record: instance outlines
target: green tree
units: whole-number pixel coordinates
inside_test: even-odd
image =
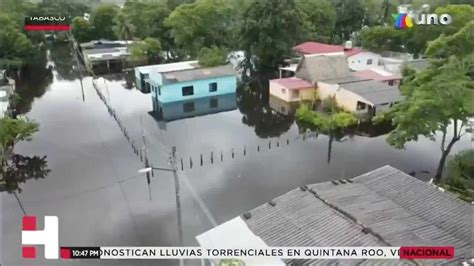
[[[452,55],[463,56],[472,53],[474,45],[474,21],[471,21],[464,27],[459,31],[453,35],[447,36],[443,34],[438,38],[434,41],[430,42],[425,52],[428,57],[435,58],[447,58]]]
[[[119,39],[126,40],[132,40],[135,34],[136,30],[135,26],[134,26],[128,18],[123,12],[119,12],[115,18],[114,19],[114,24],[113,29],[116,35]]]
[[[386,51],[404,51],[404,31],[398,30],[391,26],[375,26],[373,27],[369,27],[362,29],[359,33],[359,38],[362,48],[370,50],[375,52]]]
[[[0,68],[10,68],[17,69],[26,63],[26,59],[31,56],[34,51],[34,47],[32,43],[25,34],[18,30],[19,25],[8,16],[0,13],[0,23],[3,27],[0,27]]]
[[[38,131],[38,124],[33,121],[26,119],[15,119],[7,116],[0,119],[0,157],[2,160],[2,162],[7,159],[7,150],[13,146],[17,143],[21,141],[30,141],[33,134]]]
[[[83,3],[74,1],[60,0],[52,0],[48,1],[43,1],[37,4],[37,6],[30,12],[33,12],[33,15],[56,15],[67,16],[72,18],[78,16],[82,16],[86,13],[90,13],[90,7]]]
[[[210,48],[205,47],[201,49],[198,55],[198,60],[200,65],[206,67],[212,67],[226,64],[227,60],[227,53],[226,49],[220,48],[216,46],[214,46]]]
[[[412,28],[404,30],[406,35],[406,51],[413,54],[416,56],[423,54],[427,46],[428,42],[437,39],[441,34],[448,35],[452,35],[461,29],[467,23],[473,19],[474,15],[474,7],[469,5],[448,5],[436,8],[435,13],[439,15],[446,13],[451,15],[453,19],[452,23],[450,25],[442,26],[418,26],[416,25]]]
[[[306,38],[309,39],[321,41],[328,42],[332,36],[335,28],[336,16],[336,12],[334,8],[331,4],[329,0],[297,0],[296,4],[299,10],[303,20],[307,34]]]
[[[72,21],[72,29],[71,31],[76,40],[81,43],[90,41],[94,39],[94,31],[90,22],[82,17],[75,17]]]
[[[246,67],[255,66],[257,70],[271,69],[277,67],[279,63],[283,62],[284,57],[289,55],[292,47],[297,43],[304,39],[304,27],[302,19],[299,13],[294,0],[287,0],[267,1],[253,0],[248,2],[244,8],[242,28],[240,32],[241,38],[240,44],[246,53]]]
[[[166,26],[170,28],[170,34],[175,44],[186,52],[189,56],[196,56],[202,47],[210,47],[214,45],[221,47],[231,47],[235,45],[235,40],[233,37],[237,28],[236,17],[238,13],[234,8],[232,1],[220,0],[198,0],[194,3],[190,4],[182,4],[174,10],[164,22]]]
[[[420,72],[406,71],[401,88],[405,100],[391,108],[388,112],[377,115],[374,121],[391,120],[395,128],[389,135],[387,139],[388,143],[398,148],[403,148],[405,143],[418,140],[418,135],[433,138],[437,132],[442,132],[441,151],[442,153],[434,179],[436,182],[440,182],[447,157],[455,143],[459,140],[464,133],[463,129],[467,124],[468,117],[474,113],[473,106],[473,91],[474,87],[471,75],[474,70],[474,54],[472,49],[464,49],[466,32],[471,31],[471,43],[472,41],[472,21],[457,33],[450,37],[441,36],[427,48],[428,55],[434,56],[430,67]],[[448,135],[448,129],[452,130],[450,140],[446,139]]]
[[[170,11],[165,3],[159,2],[152,2],[132,1],[128,0],[125,3],[121,12],[126,18],[135,28],[135,34],[137,38],[143,39],[150,37],[154,37],[160,39],[160,42],[164,38],[166,33],[168,29],[163,25],[163,21],[170,15]]]
[[[363,4],[360,0],[336,0],[331,2],[335,8],[336,12],[335,35],[334,42],[342,42],[350,39],[353,32],[360,30],[363,24],[366,15],[366,11]]]
[[[446,174],[447,180],[442,186],[458,196],[461,199],[468,202],[474,202],[474,149],[471,148],[463,151],[457,154],[447,162],[447,176]]]
[[[91,22],[94,29],[95,38],[100,39],[105,39],[112,40],[116,39],[113,29],[114,23],[114,19],[118,13],[118,6],[111,4],[101,4],[96,7],[92,13],[91,18]]]
[[[308,105],[304,104],[297,109],[296,113],[296,117],[298,121],[303,122],[307,124],[317,130],[324,133],[329,133],[332,131],[349,127],[357,123],[358,119],[356,118],[354,114],[346,112],[339,110],[334,110],[328,113],[317,112],[312,110]]]
[[[161,46],[160,41],[154,38],[146,38],[145,40],[137,42],[135,42],[130,46],[131,56],[134,59],[139,59],[137,60],[146,59],[150,61],[159,61],[160,54],[161,50]]]

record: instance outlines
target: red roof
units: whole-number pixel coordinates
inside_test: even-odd
[[[294,47],[293,46],[293,51],[305,54],[324,54],[331,53],[344,52],[347,57],[348,55],[348,57],[361,52],[363,51],[362,49],[357,47],[350,49],[345,50],[343,46],[341,45],[333,45],[315,42],[305,42],[303,43],[298,45]]]
[[[388,72],[382,70],[381,73],[379,73],[376,71],[369,69],[361,71],[353,72],[353,76],[354,74],[355,76],[367,79],[370,79],[378,81],[382,81],[397,80],[401,79],[401,77],[397,75],[394,75]],[[386,75],[381,74],[382,73],[386,73]]]
[[[312,84],[302,79],[295,77],[289,77],[291,78],[286,78],[276,79],[270,80],[273,82],[275,82],[288,89],[294,89],[307,88],[314,87]]]
[[[344,50],[342,46],[325,44],[324,43],[312,42],[305,42],[303,43],[298,45],[294,47],[293,48],[294,51],[306,54],[321,54],[330,53],[343,52],[343,49]]]
[[[351,49],[344,50],[345,55],[348,57],[352,56],[353,55],[357,54],[364,51],[362,50],[364,49],[357,47],[355,47]]]

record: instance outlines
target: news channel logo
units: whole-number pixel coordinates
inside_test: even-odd
[[[66,31],[70,30],[70,18],[67,16],[60,16],[44,15],[42,16],[29,16],[25,17],[24,24],[24,29],[27,31]]]
[[[411,28],[415,25],[448,25],[452,23],[452,16],[448,14],[443,14],[439,15],[434,13],[430,14],[423,13],[419,14],[401,12],[397,14],[391,14],[394,19],[394,25],[396,29],[404,29]]]
[[[36,247],[31,245],[40,245],[44,246],[44,257],[47,259],[58,259],[59,255],[59,228],[58,226],[59,222],[57,216],[44,216],[44,230],[37,230],[36,216],[24,216],[22,219],[22,257],[26,259],[36,259]]]

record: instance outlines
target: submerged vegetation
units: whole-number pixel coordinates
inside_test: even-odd
[[[474,202],[474,149],[470,149],[461,152],[455,155],[452,159],[448,161],[447,166],[446,177],[441,186],[456,195],[461,199],[468,202]]]
[[[338,106],[336,101],[334,97],[329,97],[322,101],[318,100],[312,105],[316,108],[311,108],[309,104],[303,104],[297,109],[296,113],[296,117],[299,122],[303,123],[310,129],[311,129],[326,133],[329,133],[335,130],[339,130],[344,129],[357,124],[358,119],[353,113],[347,112],[342,109]]]

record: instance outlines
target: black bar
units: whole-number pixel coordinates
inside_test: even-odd
[[[100,247],[61,247],[60,252],[61,258],[64,259],[100,259],[101,250]]]

